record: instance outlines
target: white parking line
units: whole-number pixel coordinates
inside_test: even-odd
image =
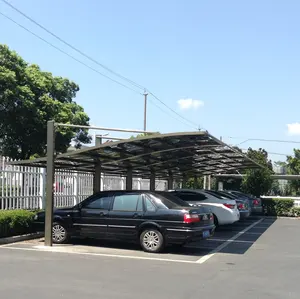
[[[0,245],[0,249],[2,247],[7,247],[13,244],[11,243],[7,243],[9,244],[4,244]]]
[[[148,257],[138,256],[120,255],[114,254],[94,253],[82,252],[78,252],[67,250],[69,251],[58,250],[54,248],[50,248],[38,249],[36,245],[36,248],[28,248],[8,247],[4,249],[7,249],[28,251],[51,252],[71,254],[81,255],[92,256],[98,256],[105,257],[118,258],[129,259],[148,260],[161,261],[165,262],[184,263],[195,264],[195,261],[184,260],[180,260],[163,258]]]
[[[252,228],[264,220],[262,219],[259,220],[246,228],[240,232],[235,235],[230,239],[213,250],[208,254],[202,257],[198,260],[195,262],[201,264],[205,262],[230,244],[242,235]]]
[[[231,239],[224,239],[210,238],[212,239],[208,239],[207,241],[211,241],[224,242],[231,241],[229,242],[240,243],[254,243],[254,241],[237,240]]]

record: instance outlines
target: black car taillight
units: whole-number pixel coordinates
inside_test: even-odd
[[[200,222],[200,219],[198,215],[196,214],[191,214],[187,213],[185,214],[184,215],[184,223],[193,223]]]
[[[256,199],[253,200],[253,205],[259,205],[259,201]]]
[[[241,210],[242,210],[246,209],[244,204],[243,203],[239,203],[238,205],[238,209]]]

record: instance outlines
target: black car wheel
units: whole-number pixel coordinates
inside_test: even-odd
[[[52,235],[52,239],[53,243],[58,244],[63,244],[67,242],[69,238],[69,235],[65,225],[61,223],[55,223],[53,224]]]
[[[214,214],[213,213],[214,219],[214,224],[217,228],[219,224],[217,216]]]
[[[153,253],[157,253],[162,251],[164,247],[164,238],[162,234],[157,230],[153,228],[148,228],[143,231],[140,236],[140,243],[144,251]]]

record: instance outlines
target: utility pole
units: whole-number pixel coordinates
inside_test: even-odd
[[[146,131],[147,123],[147,98],[148,94],[145,89],[144,94],[144,131]]]

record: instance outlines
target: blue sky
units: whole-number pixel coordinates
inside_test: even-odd
[[[12,4],[55,33],[110,68],[146,87],[178,113],[218,137],[222,135],[225,142],[236,144],[250,138],[282,139],[300,141],[299,108],[300,80],[300,36],[300,2],[296,0],[208,1],[193,0],[185,1],[166,0],[162,1],[113,0],[109,1],[99,0],[82,1],[76,0],[25,0],[9,0]],[[79,84],[80,88],[76,101],[83,106],[91,119],[91,123],[98,126],[143,129],[143,96],[126,89],[102,77],[52,48],[9,21],[0,16],[0,41],[19,53],[27,62],[39,64],[43,70],[50,71],[55,75],[67,77]],[[166,132],[195,130],[195,126],[177,121],[178,117],[149,95],[148,130]],[[0,1],[0,11],[84,62],[104,73],[112,75],[60,43]],[[248,141],[240,147],[262,147],[271,152],[290,154],[297,144],[272,143]],[[179,99],[188,100],[184,102],[189,109],[181,109],[178,103]],[[285,159],[283,155],[270,155],[275,160]],[[294,135],[288,134],[288,124],[295,124],[290,127]],[[166,113],[158,109],[153,103],[160,106]],[[114,136],[124,136],[115,132]]]

